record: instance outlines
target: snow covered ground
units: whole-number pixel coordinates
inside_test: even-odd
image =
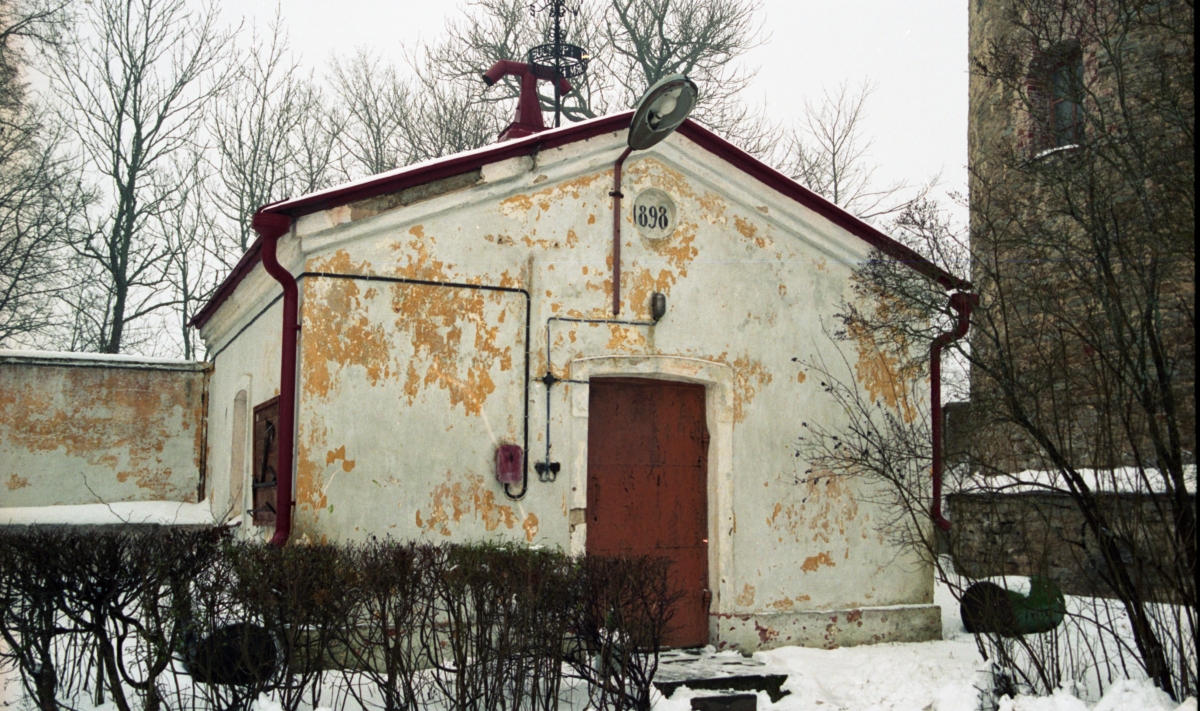
[[[758,695],[759,711],[978,711],[981,707],[979,688],[987,686],[989,675],[972,636],[962,627],[957,606],[946,587],[939,584],[934,601],[943,609],[943,640],[923,643],[874,645],[830,650],[786,647],[755,654],[757,660],[789,670],[789,677],[783,688],[791,693],[773,703],[765,692]],[[1196,698],[1177,704],[1143,678],[1113,684],[1099,701],[1089,705],[1065,689],[1050,697],[1002,698],[997,711],[1197,711]],[[21,695],[15,673],[0,673],[0,709],[34,708]],[[669,698],[657,697],[652,711],[690,711],[690,698],[713,692],[694,692],[682,687]],[[255,711],[282,711],[278,703],[264,696],[255,705]],[[94,706],[79,698],[78,711],[116,711],[111,704]],[[320,707],[306,711],[329,711]]]
[[[972,635],[963,628],[956,603],[946,586],[938,584],[934,600],[943,610],[943,640],[923,643],[875,645],[828,650],[788,647],[754,654],[755,659],[786,669],[791,673],[783,688],[791,693],[773,704],[765,693],[759,693],[758,706],[759,711],[977,711],[981,708],[980,689],[987,687],[989,677]],[[1087,704],[1065,690],[1052,697],[1022,697],[1001,700],[998,711],[1197,711],[1195,698],[1179,705],[1145,679],[1114,684],[1097,704]],[[690,698],[704,693],[681,689],[668,699],[659,699],[653,711],[690,711]]]

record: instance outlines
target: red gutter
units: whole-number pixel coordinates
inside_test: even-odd
[[[212,316],[222,303],[231,296],[238,286],[253,270],[260,260],[263,241],[260,236],[246,251],[206,304],[189,320],[188,326],[195,328],[202,327]]]
[[[295,400],[298,318],[298,285],[291,273],[277,261],[277,240],[290,230],[291,217],[259,211],[252,217],[252,227],[260,236],[262,265],[267,272],[281,284],[283,291],[282,340],[280,368],[280,385],[276,472],[276,497],[275,530],[269,544],[280,548],[287,543],[292,528],[294,435],[295,427]]]
[[[614,315],[619,315],[620,307],[621,248],[620,242],[621,210],[621,180],[623,163],[634,149],[627,147],[620,155],[614,165],[614,186],[611,194],[613,198],[613,240],[612,244],[613,272],[613,302],[612,311]]]
[[[955,328],[952,332],[939,334],[933,341],[931,348],[931,371],[932,451],[932,493],[931,516],[936,526],[943,531],[949,531],[952,523],[943,517],[941,505],[943,469],[942,446],[942,432],[943,422],[941,398],[941,356],[943,348],[966,335],[969,328],[971,312],[980,300],[978,294],[962,292],[951,294],[949,305],[958,314]]]

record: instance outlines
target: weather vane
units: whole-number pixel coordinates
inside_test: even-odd
[[[528,62],[534,74],[543,79],[550,79],[555,91],[554,106],[554,127],[560,126],[561,104],[560,80],[577,78],[585,72],[590,58],[586,49],[563,41],[563,32],[562,21],[566,14],[578,15],[583,0],[541,0],[529,4],[531,16],[549,9],[553,18],[553,26],[550,32],[550,42],[532,48],[528,54]]]

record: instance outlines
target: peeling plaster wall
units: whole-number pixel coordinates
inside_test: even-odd
[[[0,484],[0,507],[25,507],[139,501],[196,502],[205,466],[205,401],[209,367],[203,363],[65,354],[46,354],[0,351]]]
[[[551,329],[552,370],[560,379],[622,374],[703,382],[708,387],[710,563],[713,643],[750,649],[790,643],[841,644],[937,637],[930,567],[890,543],[875,527],[885,519],[859,481],[811,474],[794,453],[803,420],[836,429],[845,419],[798,361],[846,362],[869,395],[903,416],[913,407],[888,388],[889,360],[867,341],[836,344],[829,337],[840,301],[853,298],[848,278],[868,246],[804,207],[773,192],[676,134],[652,150],[633,154],[625,164],[621,319],[648,320],[651,292],[667,294],[668,313],[654,328],[556,322]],[[492,476],[495,444],[523,441],[525,299],[520,294],[306,276],[302,282],[296,533],[303,540],[342,540],[384,535],[439,541],[506,539],[581,551],[586,537],[587,384],[559,383],[550,391],[550,460],[563,463],[556,481],[543,484],[532,470],[528,496],[510,502]],[[612,134],[492,165],[413,200],[350,205],[303,216],[288,240],[298,255],[292,269],[522,288],[532,294],[528,456],[532,463],[546,458],[546,328],[549,317],[612,319],[611,208],[612,164],[624,144],[624,134]],[[642,189],[665,190],[677,207],[673,235],[654,241],[640,234],[629,211]],[[855,612],[854,630],[832,635],[801,633],[811,621]]]

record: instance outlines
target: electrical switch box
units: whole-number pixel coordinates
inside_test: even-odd
[[[521,446],[514,444],[500,444],[496,451],[495,473],[497,481],[502,484],[513,484],[520,483],[523,479],[524,453]]]

